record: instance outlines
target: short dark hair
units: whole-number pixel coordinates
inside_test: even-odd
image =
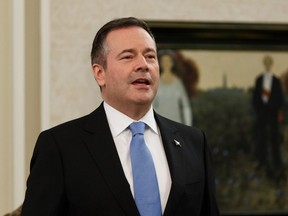
[[[142,28],[151,36],[154,41],[155,39],[149,27],[144,21],[134,17],[127,17],[123,18],[115,19],[107,23],[99,29],[93,41],[91,53],[91,63],[92,65],[96,63],[101,65],[105,68],[106,68],[107,60],[106,61],[107,53],[105,47],[105,40],[109,32],[119,29],[124,28],[130,27],[134,27],[134,26]]]

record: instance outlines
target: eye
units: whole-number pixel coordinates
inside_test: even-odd
[[[156,59],[156,55],[152,54],[149,54],[145,56],[147,57],[145,58],[150,59]]]
[[[131,55],[124,55],[126,56],[122,56],[121,59],[132,59],[134,57]]]

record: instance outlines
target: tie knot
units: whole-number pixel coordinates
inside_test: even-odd
[[[130,124],[129,129],[130,129],[132,133],[132,137],[133,136],[137,134],[144,134],[145,127],[145,123],[143,122],[138,121],[140,122],[132,122],[134,123]]]

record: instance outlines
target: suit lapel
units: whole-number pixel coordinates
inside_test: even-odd
[[[134,199],[130,190],[130,186],[125,176],[114,142],[108,123],[104,109],[103,104],[91,114],[88,120],[85,128],[87,135],[84,139],[84,141],[103,177],[109,186],[115,198],[122,208],[126,215],[139,215]],[[155,117],[160,130],[163,143],[170,171],[172,182],[171,189],[164,213],[164,215],[173,215],[175,212],[182,196],[184,192],[185,184],[185,174],[182,148],[176,145],[175,140],[179,142],[182,146],[184,142],[178,133],[177,129],[173,128],[170,123],[160,116],[155,113]]]
[[[91,114],[91,118],[87,121],[86,130],[88,134],[85,138],[86,145],[99,169],[110,188],[116,200],[118,201],[126,215],[139,215],[137,208],[132,195],[128,181],[126,179],[114,142],[107,120],[103,105],[103,103],[100,107]]]
[[[185,184],[185,175],[183,155],[183,150],[181,146],[184,145],[184,141],[182,139],[179,135],[177,129],[172,127],[170,123],[160,116],[155,113],[156,120],[160,130],[162,139],[170,171],[172,182],[171,188],[167,204],[163,215],[174,215],[181,198],[184,192]],[[178,141],[180,145],[177,144]]]

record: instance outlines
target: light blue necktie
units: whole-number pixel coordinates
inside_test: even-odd
[[[145,143],[144,138],[145,122],[133,122],[129,127],[132,133],[132,138],[130,146],[130,154],[132,166],[133,181],[134,187],[134,198],[139,211],[141,216],[160,216],[162,215],[160,198],[157,178],[155,169],[152,157],[150,152]]]

